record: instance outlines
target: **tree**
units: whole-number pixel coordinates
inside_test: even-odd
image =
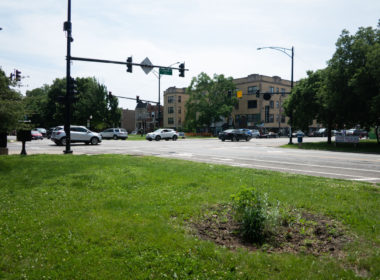
[[[116,97],[111,101],[108,99],[106,86],[98,83],[95,78],[77,78],[76,81],[78,90],[76,102],[72,104],[72,110],[71,123],[86,126],[91,115],[91,127],[97,130],[101,130],[108,126],[116,126],[120,123],[121,111],[118,107],[118,101]],[[48,127],[64,124],[65,118],[64,111],[65,105],[60,98],[66,96],[66,79],[57,79],[54,80],[52,85],[46,85],[40,88],[35,89],[26,93],[25,104],[30,117],[35,126]]]
[[[355,35],[351,35],[344,29],[336,44],[337,48],[333,56],[329,61],[327,68],[314,72],[308,72],[308,77],[297,83],[290,98],[285,103],[285,112],[289,117],[293,111],[293,122],[296,127],[305,129],[310,123],[313,116],[327,128],[328,134],[328,142],[331,143],[331,130],[335,128],[354,127],[358,124],[367,129],[373,126],[379,127],[380,123],[380,30],[369,27],[365,28],[361,27]]]
[[[204,127],[208,131],[209,131],[211,124],[222,120],[222,117],[228,118],[230,115],[237,101],[236,97],[228,95],[236,90],[232,77],[225,78],[224,75],[219,75],[215,74],[212,80],[206,73],[202,73],[193,78],[190,85],[186,90],[190,97],[186,104],[186,121],[185,125],[188,130],[195,130]]]
[[[311,71],[307,72],[308,77],[300,80],[294,88],[290,97],[285,100],[284,105],[285,112],[287,116],[293,115],[292,121],[292,125],[293,129],[300,129],[304,131],[308,130],[309,125],[311,125],[314,119],[316,119],[320,110],[318,99],[318,92],[323,84],[323,71],[319,70],[315,72]]]
[[[7,76],[6,76],[4,71],[0,67],[0,147],[7,147],[7,142],[6,137],[8,132],[17,128],[19,119],[20,121],[23,117],[23,113],[22,95],[14,90],[10,88],[11,82]]]
[[[46,115],[46,111],[48,100],[48,93],[51,88],[47,85],[42,86],[44,87],[34,89],[30,91],[26,91],[26,95],[24,99],[25,111],[26,117],[30,120],[32,124],[34,124],[38,127],[49,127],[49,119]]]
[[[337,48],[332,58],[328,63],[327,72],[326,87],[327,93],[335,97],[330,99],[331,105],[335,110],[337,122],[341,125],[348,127],[352,127],[359,124],[363,127],[368,129],[372,126],[379,124],[380,112],[380,108],[373,108],[380,93],[379,73],[380,63],[380,24],[376,30],[371,27],[362,27],[357,31],[355,35],[350,35],[348,31],[344,30],[341,35],[336,44]]]

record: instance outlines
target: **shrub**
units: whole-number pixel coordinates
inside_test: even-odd
[[[240,231],[243,237],[247,240],[253,242],[257,242],[261,243],[264,239],[265,235],[264,233],[265,225],[265,211],[263,207],[263,202],[261,196],[255,189],[251,188],[252,189],[243,189],[238,193],[232,196],[232,205],[235,213],[235,218],[240,224]]]
[[[243,238],[250,242],[263,243],[268,236],[275,232],[280,223],[281,217],[279,209],[279,201],[276,205],[272,205],[268,200],[268,197],[266,193],[262,195],[255,188],[246,188],[232,196],[232,207],[234,211],[234,217],[240,225],[240,233],[242,234]]]

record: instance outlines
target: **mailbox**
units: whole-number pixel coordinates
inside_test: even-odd
[[[31,130],[18,130],[17,133],[17,141],[23,141],[21,142],[30,141],[32,140]]]

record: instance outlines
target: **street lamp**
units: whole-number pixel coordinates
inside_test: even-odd
[[[293,82],[294,64],[294,48],[293,45],[291,49],[287,48],[279,47],[261,47],[256,49],[259,50],[265,49],[267,48],[276,50],[282,52],[291,58],[291,91],[292,93],[293,86]],[[292,139],[292,114],[291,112],[290,119],[290,127],[289,140],[289,144],[293,144]]]
[[[157,114],[158,118],[158,128],[160,124],[161,111],[160,110],[160,84],[161,74],[159,70],[158,72],[158,76],[156,71],[153,71],[153,72],[156,76],[158,79],[158,107],[157,111],[158,110]],[[172,64],[166,67],[170,67],[180,63],[181,62],[176,62]]]

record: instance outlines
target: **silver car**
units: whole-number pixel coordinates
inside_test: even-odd
[[[102,137],[99,133],[93,132],[87,129],[86,127],[82,126],[70,126],[70,130],[71,142],[84,142],[85,144],[89,144],[96,145],[102,141]],[[58,145],[66,145],[66,134],[63,126],[59,126],[55,128],[56,129],[52,132],[51,139],[51,140],[57,144]]]
[[[173,139],[171,140],[176,141],[178,138],[178,133],[173,129],[169,129],[166,128],[162,129],[157,129],[156,131],[149,133],[146,135],[146,139],[150,141],[154,140],[159,141],[162,139],[168,140]]]
[[[122,139],[124,140],[128,138],[128,133],[125,129],[121,128],[109,128],[100,133],[103,139],[109,138],[107,139],[113,139],[117,140],[118,139]]]

